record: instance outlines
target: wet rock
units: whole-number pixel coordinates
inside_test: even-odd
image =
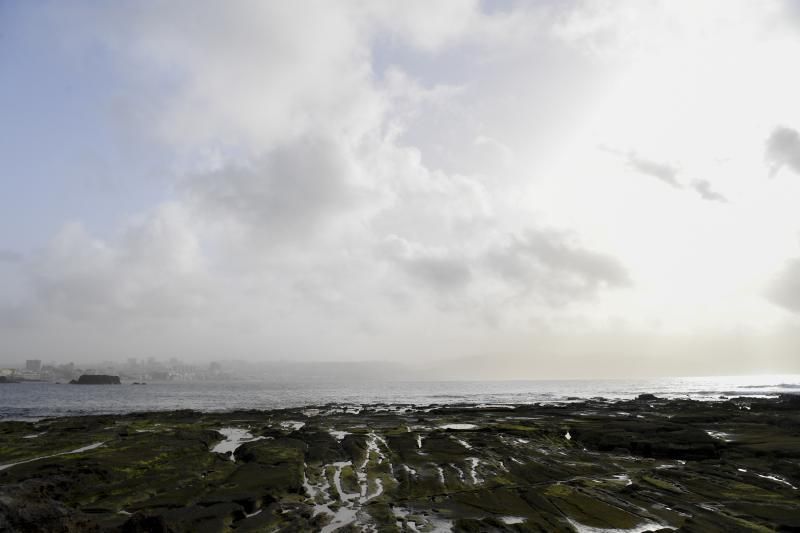
[[[120,528],[120,533],[174,533],[174,530],[168,526],[163,516],[147,516],[141,513],[137,513],[126,520]]]
[[[58,533],[68,533],[97,530],[97,526],[91,518],[76,510],[69,507],[58,501],[48,497],[40,488],[15,486],[4,488],[0,494],[0,531],[24,533],[37,533],[43,531]]]
[[[120,380],[119,376],[105,375],[99,374],[95,375],[89,374],[85,374],[80,376],[78,380],[71,380],[69,384],[90,385],[97,385],[120,384]]]
[[[324,415],[307,416],[299,409],[202,413],[190,411],[56,419],[35,423],[0,422],[0,466],[21,462],[0,471],[0,528],[12,531],[316,531],[326,524],[341,524],[340,532],[370,529],[380,531],[454,529],[458,531],[568,531],[578,526],[614,530],[671,528],[684,531],[796,530],[800,525],[796,503],[800,478],[800,411],[794,398],[747,399],[748,410],[737,399],[708,403],[679,400],[583,401],[558,405],[523,405],[500,409],[463,405],[424,412],[408,408],[368,409],[358,413],[335,405],[318,408]],[[270,437],[245,443],[230,458],[211,452],[223,427],[248,428],[254,436]],[[72,455],[53,455],[98,442],[103,446]],[[27,435],[44,431],[48,438],[22,439]],[[340,440],[330,434],[331,428],[348,433]],[[454,424],[467,429],[447,431],[440,428]],[[283,423],[305,421],[301,428]]]

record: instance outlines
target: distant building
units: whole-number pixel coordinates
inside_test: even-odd
[[[40,372],[41,370],[41,360],[27,360],[26,363],[26,371],[29,372]]]

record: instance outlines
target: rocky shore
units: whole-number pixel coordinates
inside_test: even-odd
[[[361,406],[328,405],[315,408],[219,413],[184,411],[48,419],[35,422],[0,422],[0,531],[246,532],[251,531],[617,531],[800,531],[800,395],[770,399],[736,398],[710,402],[660,399],[646,395],[635,400],[611,402],[600,399],[553,405]]]

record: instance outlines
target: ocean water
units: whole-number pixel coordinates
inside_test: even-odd
[[[91,414],[116,414],[143,411],[190,409],[205,411],[225,411],[237,409],[266,409],[320,405],[331,403],[354,404],[410,404],[419,405],[465,403],[492,404],[556,402],[595,397],[614,399],[632,398],[644,392],[670,398],[683,397],[710,401],[719,400],[721,396],[772,396],[782,393],[800,393],[800,375],[771,375],[666,378],[629,380],[464,381],[368,382],[348,383],[292,382],[286,383],[249,381],[235,382],[184,382],[150,383],[144,386],[130,385],[83,386],[63,384],[38,383],[0,384],[0,420],[28,420],[46,417]]]

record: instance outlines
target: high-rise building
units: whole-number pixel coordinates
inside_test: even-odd
[[[41,360],[27,360],[26,363],[26,371],[33,372],[40,372],[41,368]]]

